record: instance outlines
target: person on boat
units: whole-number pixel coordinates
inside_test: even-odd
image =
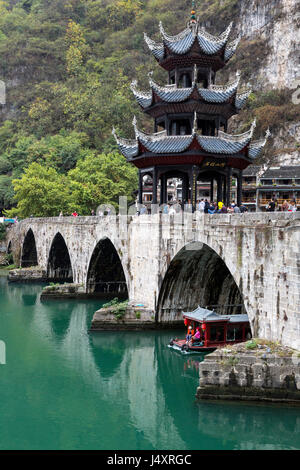
[[[197,327],[196,330],[196,332],[194,336],[192,336],[192,342],[197,342],[201,341],[201,336],[200,327]]]
[[[191,342],[192,338],[192,328],[193,327],[189,326],[187,335],[186,336],[186,344],[189,344]]]

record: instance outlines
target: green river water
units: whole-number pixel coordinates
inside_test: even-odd
[[[133,450],[256,449],[300,449],[300,408],[204,402],[196,405],[194,398],[198,381],[198,369],[201,356],[181,356],[166,346],[173,335],[172,331],[156,332],[112,332],[88,333],[93,313],[102,304],[97,300],[40,302],[41,286],[32,284],[8,284],[6,278],[0,276],[0,339],[6,343],[6,365],[0,365],[0,449],[54,449],[58,450],[75,449]]]

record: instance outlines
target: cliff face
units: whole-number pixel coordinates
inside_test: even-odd
[[[256,83],[252,81],[254,89],[260,85],[278,89],[287,88],[293,88],[294,81],[298,78],[300,79],[300,0],[266,0],[262,1],[254,0],[246,0],[241,2],[240,15],[240,20],[238,26],[238,33],[242,36],[243,40],[248,42],[260,40],[265,42],[266,48],[268,49],[266,59],[260,62],[256,60],[256,66],[253,70],[256,78]],[[253,57],[254,62],[257,58]]]
[[[252,89],[255,94],[261,97],[254,113],[258,118],[259,134],[262,135],[262,128],[270,126],[272,135],[263,159],[264,163],[271,165],[298,165],[300,157],[300,26],[300,0],[243,0],[238,2],[235,31],[242,38],[237,53],[228,66],[229,72],[227,78],[234,79],[236,70],[241,70],[242,74],[241,84],[245,84]],[[249,109],[231,122],[234,128],[249,115]],[[266,102],[263,95],[269,92],[269,97]]]

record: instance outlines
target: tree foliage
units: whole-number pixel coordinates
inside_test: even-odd
[[[31,204],[30,193],[38,195],[47,174],[52,177],[47,183],[48,205],[43,197],[35,212],[40,215],[56,214],[62,210],[68,210],[73,203],[79,211],[86,213],[100,201],[116,203],[119,190],[129,195],[136,177],[136,171],[125,163],[125,159],[116,153],[117,147],[111,133],[113,126],[123,136],[133,137],[132,118],[136,114],[141,126],[148,132],[153,131],[153,121],[142,114],[129,88],[130,82],[136,78],[141,88],[148,88],[147,72],[154,70],[154,78],[164,84],[167,79],[166,72],[159,68],[144,43],[143,33],[147,32],[154,40],[159,40],[158,23],[162,20],[168,33],[175,34],[184,29],[191,7],[191,0],[0,0],[0,43],[1,79],[7,83],[7,103],[2,110],[0,121],[0,209],[11,208],[14,186],[16,193],[17,212],[23,216],[31,211],[24,206]],[[240,4],[238,0],[206,0],[197,5],[197,11],[203,24],[214,34],[220,34],[231,21],[238,19]],[[239,60],[233,59],[226,70],[235,71],[237,67],[242,67],[242,79],[248,81],[253,54],[263,60],[267,52],[266,41],[241,42]],[[283,103],[260,102],[254,99],[250,112],[258,117],[259,126],[263,127],[264,116],[269,114],[269,121],[276,122],[276,111],[283,119],[287,111]],[[58,202],[61,194],[67,197],[66,205]],[[28,197],[20,186],[20,180],[29,191]],[[61,187],[60,181],[67,185],[68,197]],[[299,108],[293,109],[293,116],[299,116]],[[51,191],[57,185],[57,200]],[[35,186],[33,174],[40,185],[40,190]],[[90,164],[92,176],[87,173]],[[21,197],[28,201],[22,205]],[[278,109],[269,109],[270,104]]]
[[[95,212],[99,204],[112,204],[117,208],[120,196],[127,196],[128,202],[132,202],[134,190],[137,186],[137,173],[136,169],[128,165],[120,153],[98,154],[92,152],[78,160],[76,167],[65,174],[61,174],[55,168],[35,162],[31,163],[25,171],[21,178],[13,180],[14,191],[17,207],[7,211],[7,215],[13,216],[17,215],[22,218],[32,215],[36,217],[49,216],[58,216],[61,211],[66,215],[76,210],[80,215],[90,215],[92,208]]]

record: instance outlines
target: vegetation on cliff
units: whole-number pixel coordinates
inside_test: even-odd
[[[166,83],[166,73],[159,68],[144,43],[143,32],[147,32],[154,39],[159,39],[158,23],[161,19],[171,35],[182,30],[188,18],[191,5],[190,0],[67,0],[0,0],[0,43],[1,79],[5,81],[7,88],[6,106],[2,106],[0,125],[0,210],[18,204],[10,213],[23,217],[29,215],[56,215],[62,210],[67,212],[75,209],[82,214],[87,214],[99,204],[109,202],[116,203],[116,194],[125,194],[132,200],[132,192],[137,186],[136,170],[125,164],[117,152],[116,144],[111,134],[114,125],[121,136],[133,136],[132,117],[136,114],[141,126],[147,131],[152,131],[152,121],[142,114],[129,88],[130,81],[137,79],[141,88],[148,89],[147,72],[154,69],[154,79]],[[210,32],[219,33],[239,17],[240,0],[205,0],[197,5],[197,12]],[[254,95],[250,105],[251,114],[257,114],[259,124],[257,134],[280,121],[286,120],[292,110],[287,106],[267,101],[262,103],[259,96]],[[241,67],[242,81],[247,83],[252,60],[255,54],[262,60],[267,53],[267,46],[262,39],[250,42],[242,41],[240,49],[224,73],[228,75]],[[250,116],[244,114],[245,126]],[[40,201],[33,204],[39,194]],[[107,169],[111,160],[112,170]],[[265,106],[276,106],[271,109]]]

